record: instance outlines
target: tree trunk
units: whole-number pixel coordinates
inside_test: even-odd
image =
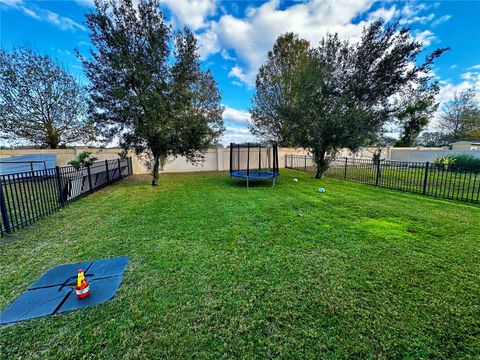
[[[57,149],[60,143],[60,136],[58,130],[54,128],[53,121],[48,119],[45,125],[46,136],[45,141],[49,148],[52,149]]]
[[[314,154],[315,161],[317,165],[317,169],[316,171],[315,178],[319,179],[323,178],[324,173],[328,168],[328,163],[325,156],[326,155],[326,151],[325,150],[321,150]]]
[[[160,159],[160,155],[155,154],[154,157],[154,164],[152,170],[152,186],[157,186],[158,184],[159,175]]]
[[[167,156],[166,154],[156,154],[158,155],[154,155],[154,164],[152,170],[152,186],[156,186],[158,185],[159,175],[159,171],[163,169],[166,162]]]

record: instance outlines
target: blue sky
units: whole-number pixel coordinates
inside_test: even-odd
[[[226,143],[233,141],[246,141],[252,139],[247,129],[249,118],[248,109],[254,90],[254,80],[258,67],[264,62],[266,54],[281,33],[292,31],[307,39],[314,45],[328,32],[338,32],[343,39],[357,40],[363,27],[373,20],[380,18],[387,20],[400,16],[405,25],[410,26],[415,37],[424,43],[426,53],[438,47],[450,47],[451,51],[443,55],[437,62],[433,70],[441,88],[438,100],[442,103],[451,99],[454,93],[473,86],[480,91],[480,1],[401,1],[341,0],[277,1],[164,0],[162,6],[174,28],[186,25],[192,28],[198,36],[203,67],[211,69],[219,84],[222,96],[222,102],[226,107],[224,118],[227,129],[222,140]],[[93,0],[0,0],[0,26],[1,48],[9,49],[20,44],[28,44],[41,52],[50,54],[81,81],[86,81],[80,63],[75,57],[74,48],[85,54],[90,45],[87,28],[84,23],[84,13],[92,10]],[[431,130],[435,130],[435,121],[430,126]]]

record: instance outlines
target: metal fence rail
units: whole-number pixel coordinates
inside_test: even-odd
[[[0,201],[1,219],[0,234],[3,235],[24,227],[55,211],[64,205],[132,174],[132,167],[131,158],[108,160],[96,162],[91,165],[77,169],[71,166],[25,172],[0,175]]]
[[[332,161],[326,175],[332,177],[392,189],[467,202],[476,204],[480,204],[480,167],[467,167],[459,165],[444,166],[426,162],[410,162],[386,160],[375,161],[368,159],[342,158]],[[316,166],[311,156],[286,154],[285,167],[310,172],[316,172]]]

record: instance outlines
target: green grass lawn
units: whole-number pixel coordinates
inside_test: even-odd
[[[229,357],[252,358],[479,358],[480,351],[480,207],[472,205],[392,191],[335,179],[316,180],[306,173],[284,170],[278,186],[254,186],[249,189],[230,182],[226,173],[168,174],[163,176],[158,187],[151,188],[148,178],[134,177],[103,189],[24,229],[3,238],[0,245],[0,309],[4,308],[45,271],[59,264],[115,256],[129,256],[130,262],[117,296],[110,302],[84,310],[29,321],[0,328],[0,357],[85,358],[225,358]],[[320,186],[326,187],[326,194],[316,192]]]

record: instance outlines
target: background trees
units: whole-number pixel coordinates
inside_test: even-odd
[[[476,98],[474,89],[470,89],[457,93],[455,92],[454,97],[452,100],[444,104],[441,112],[439,125],[445,139],[451,142],[461,140],[480,140],[480,104]]]
[[[192,162],[201,160],[205,149],[216,140],[223,131],[222,108],[216,82],[209,71],[204,72],[200,69],[196,41],[192,32],[186,29],[174,36],[166,22],[157,0],[142,0],[134,7],[131,0],[121,0],[114,2],[95,0],[96,11],[86,15],[92,43],[95,47],[89,59],[80,56],[91,84],[89,88],[91,95],[90,109],[95,124],[107,140],[118,135],[123,149],[132,149],[138,154],[147,154],[147,164],[153,173],[152,185],[157,184],[160,167],[169,155],[182,155]],[[173,45],[173,59],[171,52]]]
[[[82,88],[72,75],[55,63],[53,59],[48,56],[41,55],[27,47],[20,47],[10,52],[0,49],[0,115],[2,136],[26,141],[53,149],[77,142],[91,140],[91,128],[86,119],[86,98]]]
[[[388,24],[378,21],[365,28],[361,40],[356,45],[340,40],[337,35],[327,35],[320,43],[318,47],[309,49],[305,61],[290,61],[294,66],[294,76],[275,65],[279,62],[273,61],[270,56],[264,67],[273,67],[278,74],[274,77],[262,77],[261,72],[257,80],[257,92],[252,103],[252,115],[253,127],[257,133],[279,126],[280,119],[288,124],[280,126],[287,131],[281,141],[286,138],[291,145],[308,149],[312,154],[317,165],[317,177],[321,177],[338,150],[344,147],[354,151],[366,143],[378,137],[386,123],[390,122],[399,111],[398,105],[392,100],[408,87],[419,89],[430,89],[431,78],[429,71],[435,59],[447,49],[438,49],[431,54],[419,65],[414,65],[422,49],[422,45],[411,37],[408,28],[399,28],[397,23]],[[271,92],[279,96],[282,92],[282,84],[291,78],[293,79],[285,109],[280,108],[275,101],[269,101],[270,107],[279,113],[289,114],[282,117],[272,116],[267,106],[259,106],[256,98],[275,99]],[[298,39],[290,38],[290,43]]]

